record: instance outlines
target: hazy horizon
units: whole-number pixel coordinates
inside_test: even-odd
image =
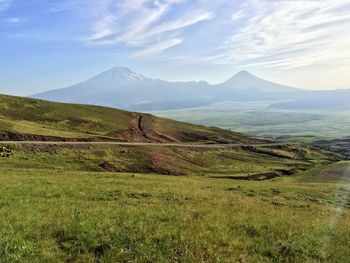
[[[132,71],[143,75],[148,78],[153,79],[158,79],[173,82],[191,82],[193,81],[198,82],[202,81],[206,82],[211,85],[215,85],[223,83],[243,71],[246,71],[256,77],[273,83],[282,85],[295,88],[307,90],[336,90],[349,89],[345,87],[323,89],[319,88],[309,89],[306,87],[298,87],[290,85],[287,83],[283,83],[279,82],[269,79],[267,79],[261,76],[257,75],[250,71],[246,70],[240,70],[236,72],[230,76],[217,82],[211,82],[207,80],[203,79],[167,79],[159,77],[154,77],[147,75],[143,74],[142,72],[134,71],[132,68],[126,67]],[[29,96],[42,92],[57,90],[70,87],[85,81],[89,80],[89,79],[98,75],[104,72],[112,69],[117,67],[111,67],[113,68],[106,69],[92,75],[88,76],[84,79],[78,80],[69,84],[65,86],[59,86],[59,87],[44,89],[46,88],[36,90],[35,92],[27,93],[22,93],[22,91],[14,92],[10,89],[2,91],[0,86],[1,93],[6,95],[25,96]],[[119,67],[125,67],[124,65]]]

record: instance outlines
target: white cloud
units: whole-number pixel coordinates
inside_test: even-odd
[[[105,45],[111,45],[120,43],[124,43],[130,45],[137,45],[141,38],[143,33],[154,23],[156,23],[170,8],[170,3],[159,3],[156,1],[154,6],[148,8],[145,4],[149,1],[143,0],[125,0],[120,2],[115,8],[110,8],[109,12],[101,12],[97,19],[94,23],[92,29],[93,32],[89,39],[90,44]],[[124,25],[120,28],[118,26],[119,22]]]
[[[200,22],[213,19],[214,18],[214,14],[210,12],[205,12],[207,13],[202,13],[197,15],[193,15],[193,14],[189,17],[169,22],[169,23],[160,24],[160,25],[155,27],[154,29],[149,31],[146,35],[147,37],[158,34],[162,33],[176,30],[191,26]]]
[[[172,47],[181,43],[182,43],[182,39],[178,38],[172,38],[174,39],[169,39],[155,44],[144,49],[134,54],[134,57],[143,57],[158,54],[165,50],[166,50]]]
[[[115,25],[114,24],[116,18],[112,15],[107,15],[99,20],[94,24],[92,29],[93,33],[90,37],[91,42],[92,41],[96,40],[101,39],[112,34],[113,34]]]
[[[231,20],[234,21],[236,21],[242,19],[244,16],[245,18],[245,12],[242,10],[240,10],[236,12],[231,16]]]
[[[21,18],[17,17],[11,17],[4,20],[8,23],[14,24],[21,23],[23,20]]]
[[[143,34],[153,25],[164,15],[170,10],[171,4],[169,3],[157,3],[154,8],[146,8],[148,7],[140,8],[135,15],[136,17],[132,22],[131,20],[129,26],[126,27],[125,33],[121,35],[116,38],[116,42],[122,42],[127,44],[136,45],[142,44],[143,40]]]
[[[173,44],[170,46],[181,44],[185,36],[180,36],[180,38],[174,38],[174,35],[181,35],[181,30],[187,28],[204,21],[209,20],[214,18],[214,14],[205,10],[201,11],[186,10],[180,17],[174,17],[170,19],[166,15],[180,4],[187,1],[181,0],[121,0],[112,9],[109,5],[109,12],[102,12],[92,26],[92,33],[88,39],[89,44],[105,46],[122,44],[133,47],[141,48],[141,52],[137,52],[136,56],[145,56],[148,54],[158,53],[169,48],[168,45]]]
[[[317,1],[299,0],[301,1],[273,1],[251,0],[254,11],[249,13],[244,14],[239,12],[234,18],[240,17],[244,15],[249,17],[241,27],[231,36],[226,39],[224,46],[226,50],[226,57],[220,61],[224,64],[257,65],[265,65],[269,67],[275,67],[294,68],[331,62],[341,58],[350,58],[350,34],[348,28],[350,28],[350,11],[340,9],[347,1],[343,0],[333,1],[329,0]]]
[[[0,11],[4,11],[8,9],[10,6],[12,2],[12,0],[0,0]]]

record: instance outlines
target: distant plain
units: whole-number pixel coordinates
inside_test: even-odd
[[[350,135],[350,111],[290,110],[285,110],[275,109],[270,106],[272,102],[225,102],[213,104],[209,106],[187,109],[155,111],[150,111],[152,114],[177,120],[198,124],[214,126],[260,136],[279,137],[285,139],[309,142],[324,139],[333,139],[347,137]]]

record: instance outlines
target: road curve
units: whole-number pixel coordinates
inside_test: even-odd
[[[91,145],[89,146],[95,145],[99,145],[114,146],[112,145],[121,146],[144,146],[167,147],[179,147],[200,148],[214,148],[245,147],[265,147],[278,146],[293,145],[293,143],[281,142],[270,143],[252,144],[237,143],[221,144],[197,144],[175,143],[153,143],[131,142],[71,142],[49,141],[0,141],[0,145],[11,145],[9,144],[24,145],[28,144],[35,145]]]

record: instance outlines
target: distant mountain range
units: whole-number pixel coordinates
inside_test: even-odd
[[[46,100],[60,102],[90,104],[108,106],[122,109],[144,111],[189,108],[203,106],[224,101],[276,101],[270,106],[281,109],[302,109],[306,108],[319,109],[350,109],[350,90],[324,91],[310,91],[286,86],[267,81],[257,77],[246,71],[241,71],[231,78],[221,84],[211,85],[205,81],[173,82],[157,79],[148,78],[125,67],[116,67],[103,72],[85,81],[69,87],[36,94],[30,97]]]

